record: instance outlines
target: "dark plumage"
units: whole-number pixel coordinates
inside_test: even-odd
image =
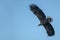
[[[51,18],[46,18],[45,14],[44,13],[37,5],[33,4],[31,5],[30,6],[30,10],[37,16],[40,21],[41,25],[40,23],[38,26],[43,25],[46,30],[46,31],[48,35],[48,36],[52,36],[56,33],[55,32],[53,28],[52,25],[51,25],[49,20],[51,20]]]

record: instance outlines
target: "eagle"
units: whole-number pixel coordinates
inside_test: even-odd
[[[39,26],[43,25],[46,31],[48,36],[53,36],[55,33],[53,26],[51,25],[52,19],[51,17],[46,17],[46,16],[42,10],[35,4],[30,4],[32,5],[29,5],[30,10],[32,11],[34,15],[36,15],[40,22],[41,23],[37,26]]]

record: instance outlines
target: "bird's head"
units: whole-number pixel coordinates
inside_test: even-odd
[[[48,22],[52,22],[54,20],[49,16],[48,15],[47,20]]]

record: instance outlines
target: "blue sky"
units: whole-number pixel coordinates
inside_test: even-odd
[[[60,40],[60,26],[59,28],[60,24],[60,0],[0,0],[0,40]],[[39,6],[39,8],[41,8],[46,15],[47,16],[51,16],[53,18],[53,22],[51,23],[53,26],[55,31],[55,35],[51,37],[47,36],[46,30],[45,30],[43,26],[38,27],[37,25],[39,24],[39,21],[35,15],[30,11],[29,6],[31,4],[35,4]]]

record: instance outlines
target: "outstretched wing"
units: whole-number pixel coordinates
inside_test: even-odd
[[[38,17],[38,19],[42,21],[42,20],[46,19],[46,17],[42,10],[37,6],[38,5],[33,4],[29,6],[31,7],[30,8],[33,13]]]
[[[46,23],[43,25],[46,30],[46,31],[49,37],[50,36],[51,36],[55,34],[55,32],[52,26],[48,21],[47,23]]]
[[[30,8],[33,13],[37,16],[40,21],[44,23],[44,24],[43,25],[46,30],[46,31],[49,37],[50,36],[51,36],[55,34],[55,32],[51,24],[48,22],[46,20],[46,17],[42,10],[37,6],[38,5],[33,4],[29,6],[31,7]],[[46,21],[45,24],[44,21]]]

